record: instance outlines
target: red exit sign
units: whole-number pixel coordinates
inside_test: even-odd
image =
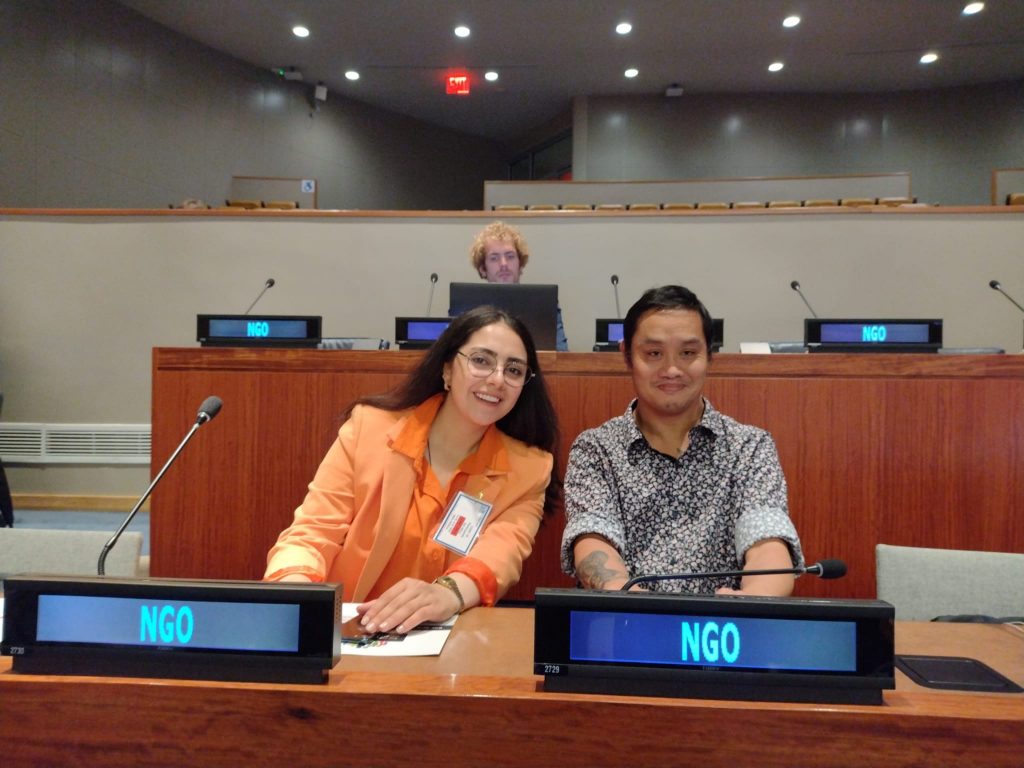
[[[446,81],[446,94],[451,95],[470,95],[470,84],[468,74],[452,74],[447,76]]]

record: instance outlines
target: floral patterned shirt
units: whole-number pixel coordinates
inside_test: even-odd
[[[740,423],[720,413],[705,398],[703,418],[690,432],[689,448],[677,459],[653,449],[634,422],[635,399],[624,414],[579,435],[570,450],[565,485],[566,526],[562,541],[562,570],[574,576],[573,545],[578,536],[593,533],[606,538],[621,554],[631,576],[740,570],[748,548],[763,540],[777,537],[788,544],[795,568],[804,563],[798,535],[788,515],[786,485],[773,440],[765,430]],[[647,583],[650,590],[708,594],[723,586],[738,588],[739,578],[704,578]]]

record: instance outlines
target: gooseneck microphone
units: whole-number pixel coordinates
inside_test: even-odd
[[[212,420],[220,412],[222,405],[221,399],[215,396],[209,396],[203,402],[200,407],[194,424],[168,460],[129,513],[118,529],[103,547],[98,560],[97,573],[100,577],[105,575],[105,561],[109,552],[117,542],[122,534],[165,473],[178,456],[200,426]]]
[[[844,577],[847,571],[847,567],[844,561],[836,559],[826,559],[808,566],[786,569],[752,570],[744,570],[707,573],[685,573],[661,575],[652,575],[638,576],[631,579],[624,584],[620,591],[627,591],[634,585],[658,581],[683,580],[706,578],[736,577],[770,575],[786,575],[791,574],[797,576],[808,574],[816,575],[823,579],[834,579]]]
[[[429,296],[428,301],[428,305],[425,316],[429,317],[431,313],[433,294],[434,296],[434,287],[438,280],[438,275],[436,272],[430,274],[430,280],[431,284]]]
[[[998,280],[991,280],[989,283],[990,288],[999,292],[1003,295],[1020,310],[1024,313],[1024,307],[1010,296],[1003,288],[1001,284]]]
[[[613,287],[615,299],[617,320],[622,318],[620,307],[618,288],[619,278],[617,274],[612,274],[610,280]]]
[[[802,291],[799,282],[794,279],[790,284],[790,288],[798,293],[812,315],[816,320],[818,316],[807,300]]]
[[[263,288],[248,308],[243,314],[247,315],[262,297],[266,291],[275,285],[275,280],[272,278],[268,278]]]

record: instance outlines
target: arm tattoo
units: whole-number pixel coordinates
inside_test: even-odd
[[[607,567],[608,555],[604,552],[597,551],[590,554],[577,564],[576,570],[577,574],[584,586],[591,588],[604,589],[610,580],[627,576],[624,572]]]

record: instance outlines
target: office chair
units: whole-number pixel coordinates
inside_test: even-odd
[[[58,575],[96,576],[99,553],[114,532],[17,528],[1,528],[0,533],[0,575],[31,573]],[[144,572],[140,554],[143,541],[143,533],[128,530],[122,535],[114,548],[110,550],[105,565],[106,575],[135,578]]]
[[[896,620],[927,621],[940,616],[979,615],[994,617],[1024,617],[1024,554],[911,547],[876,544],[876,575],[877,597],[896,606]]]

